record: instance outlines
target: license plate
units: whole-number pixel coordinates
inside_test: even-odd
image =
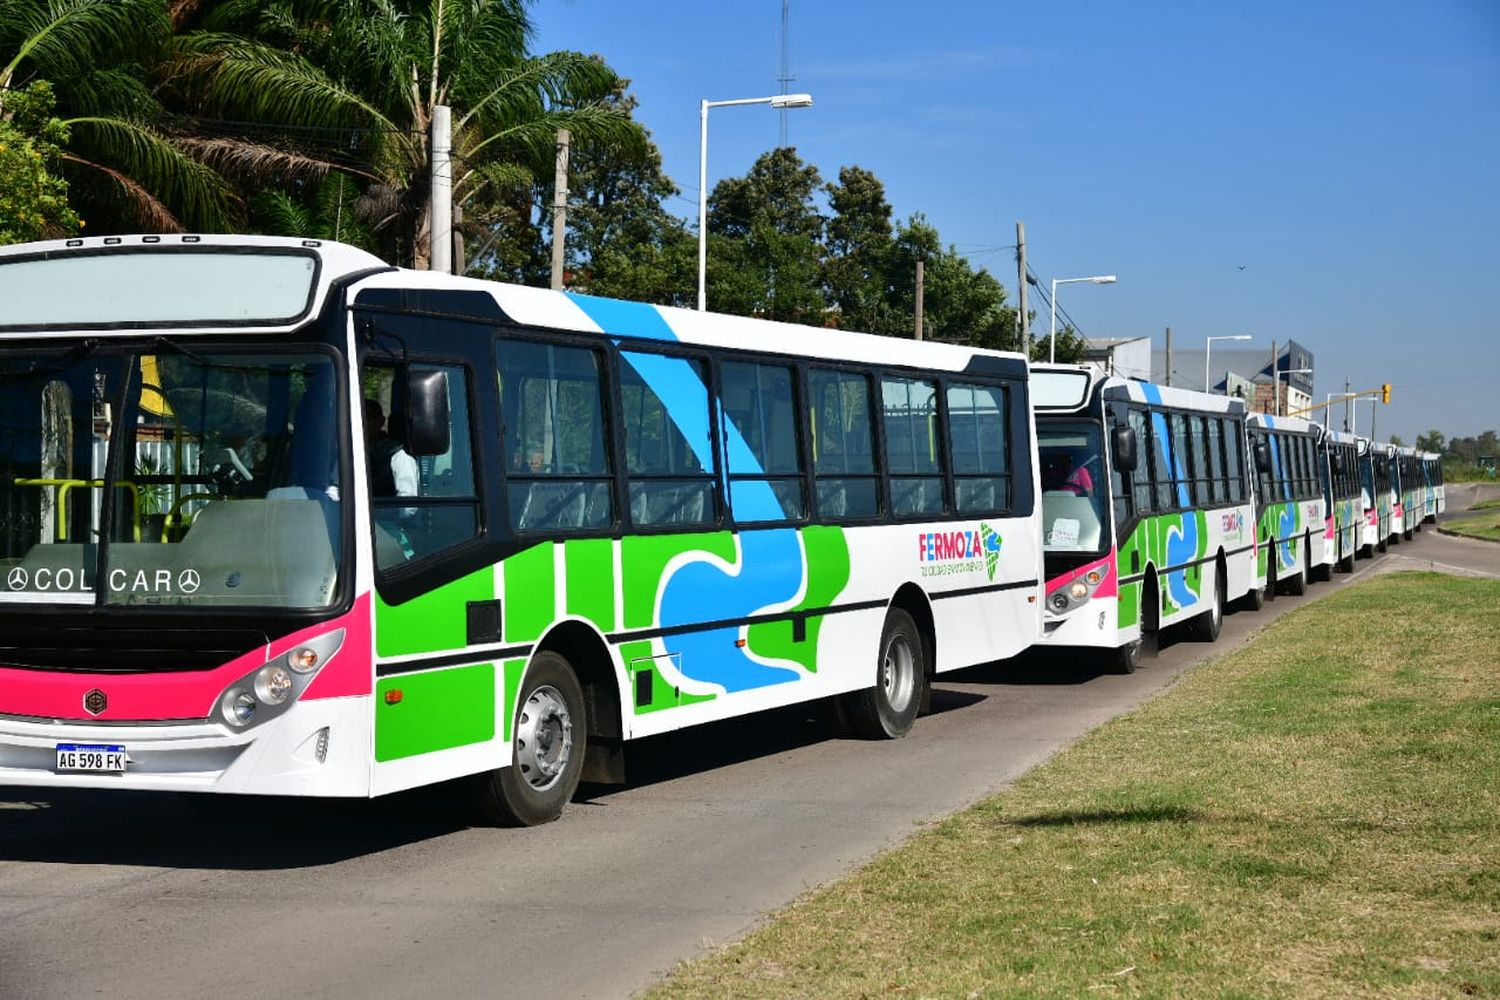
[[[68,771],[122,773],[126,771],[126,751],[124,745],[105,745],[64,743],[56,745],[57,760],[56,767],[57,771]]]

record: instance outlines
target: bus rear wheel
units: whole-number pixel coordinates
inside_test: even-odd
[[[902,737],[911,729],[923,701],[922,690],[927,675],[922,638],[911,615],[901,608],[892,608],[888,613],[879,646],[875,683],[872,687],[843,696],[842,714],[853,734],[873,739],[892,739]]]
[[[586,709],[581,687],[569,662],[557,652],[543,651],[534,659],[524,681],[517,706],[512,739],[513,763],[482,776],[477,799],[482,818],[503,826],[532,826],[556,820],[576,791],[583,766],[587,741]]]
[[[1352,550],[1346,555],[1342,555],[1338,562],[1338,569],[1347,574],[1351,574],[1355,571],[1356,551]]]
[[[1226,587],[1225,574],[1222,567],[1216,567],[1212,601],[1208,610],[1197,616],[1189,623],[1189,631],[1192,638],[1198,641],[1211,643],[1216,641],[1221,633],[1226,599]]]

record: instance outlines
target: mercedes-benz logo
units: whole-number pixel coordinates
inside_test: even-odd
[[[93,716],[97,716],[106,710],[108,703],[107,695],[100,689],[94,688],[84,696],[83,704],[85,709]]]
[[[9,590],[16,591],[25,590],[29,581],[29,577],[27,571],[23,568],[18,566],[11,569],[7,576],[7,584]]]
[[[182,593],[189,594],[195,593],[201,587],[201,580],[199,572],[193,569],[184,569],[178,576],[178,588]]]

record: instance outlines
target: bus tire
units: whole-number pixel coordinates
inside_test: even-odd
[[[1352,551],[1345,555],[1341,555],[1338,564],[1338,569],[1347,574],[1352,574],[1355,570],[1356,552]]]
[[[1268,588],[1264,586],[1252,588],[1239,598],[1239,607],[1247,611],[1256,612],[1263,609],[1268,599]]]
[[[921,688],[927,678],[922,637],[911,615],[902,608],[892,607],[887,615],[878,650],[875,682],[872,687],[843,696],[842,714],[854,734],[871,739],[892,739],[902,737],[911,729],[923,700]]]
[[[1208,610],[1192,619],[1188,628],[1191,638],[1197,641],[1211,643],[1217,641],[1221,633],[1226,599],[1226,586],[1225,575],[1222,565],[1216,568],[1212,602]]]
[[[513,764],[482,775],[477,801],[483,819],[501,826],[533,826],[556,820],[577,789],[587,749],[587,717],[582,689],[568,660],[558,653],[547,649],[536,656],[526,674],[518,701],[512,739]]]
[[[1284,582],[1284,592],[1291,596],[1303,596],[1306,592],[1308,584],[1308,565],[1305,546],[1302,571]]]
[[[1105,667],[1109,673],[1119,675],[1126,675],[1133,674],[1139,667],[1144,641],[1139,638],[1113,650],[1106,654]]]

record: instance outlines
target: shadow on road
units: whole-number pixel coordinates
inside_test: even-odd
[[[373,800],[319,800],[239,796],[180,796],[164,793],[0,787],[0,861],[145,866],[175,869],[282,870],[328,865],[452,833],[469,825],[463,801],[446,785]]]
[[[624,786],[583,784],[576,801],[602,800],[622,787],[637,788],[808,747],[823,742],[845,738],[838,735],[832,707],[825,702],[814,702],[699,726],[630,742],[626,747],[628,784]],[[985,701],[986,695],[934,686],[929,717],[954,711]],[[951,676],[945,673],[939,683]]]

